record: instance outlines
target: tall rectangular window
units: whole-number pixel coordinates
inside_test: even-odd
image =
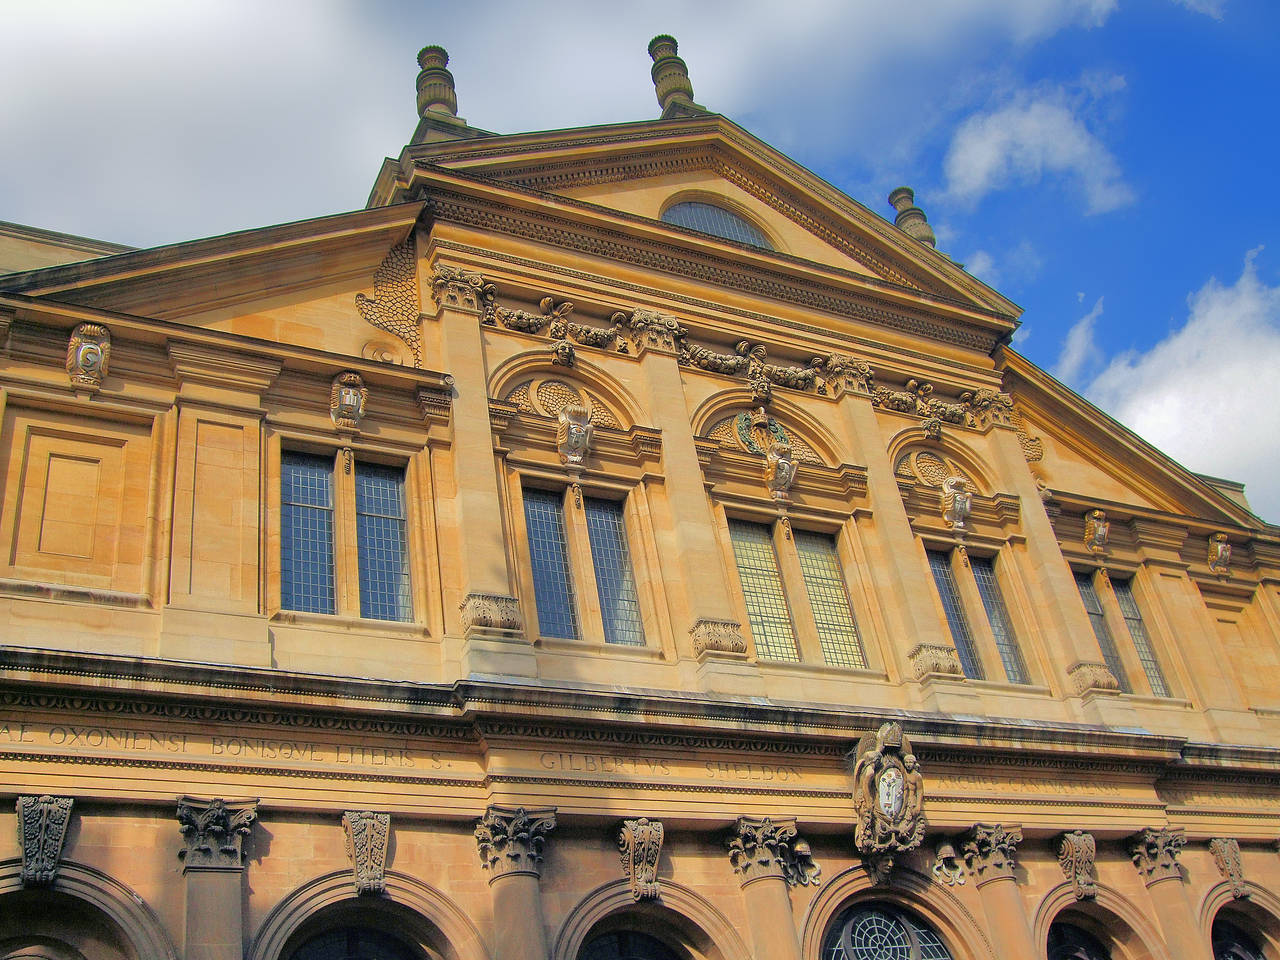
[[[1154,695],[1168,698],[1171,694],[1159,663],[1152,647],[1142,616],[1135,599],[1130,581],[1112,580],[1113,589],[1139,658]]]
[[[1129,682],[1117,648],[1108,628],[1100,601],[1096,592],[1091,575],[1087,573],[1077,572],[1075,578],[1084,606],[1089,616],[1104,661],[1115,677],[1122,692],[1131,694],[1132,688]]]
[[[289,610],[326,614],[335,613],[335,590],[333,496],[333,471],[331,458],[287,451],[281,458],[281,607]]]
[[[408,621],[412,619],[409,572],[406,545],[406,520],[403,471],[392,467],[357,462],[355,469],[356,526],[361,617],[395,621]]]
[[[644,638],[641,614],[625,529],[622,504],[616,501],[588,498],[584,502],[585,516],[601,610],[605,643],[644,646]]]
[[[970,563],[982,602],[987,615],[1001,660],[1008,679],[1011,683],[1024,684],[1028,682],[1027,670],[1018,645],[999,583],[995,576],[994,563],[990,558],[970,557]]]
[[[983,679],[983,671],[963,609],[951,568],[950,554],[939,551],[927,551],[929,563],[942,604],[953,641],[965,676],[971,679]]]
[[[863,668],[867,666],[845,585],[835,542],[832,537],[818,533],[796,530],[794,534],[794,541],[806,589],[816,625],[824,660],[831,665]]]
[[[748,619],[758,658],[798,662],[797,646],[789,610],[783,589],[770,526],[731,519],[729,523],[730,537],[748,614]]]
[[[579,637],[578,619],[568,557],[561,494],[536,489],[524,489],[523,495],[536,605],[540,634],[549,637],[575,639]]]

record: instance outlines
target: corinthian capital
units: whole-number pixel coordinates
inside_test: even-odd
[[[790,885],[817,884],[822,869],[813,860],[809,844],[798,837],[795,817],[763,818],[739,817],[727,844],[731,864],[743,885],[755,880],[773,877],[783,879]]]
[[[186,846],[178,853],[184,862],[184,871],[195,868],[241,870],[243,862],[243,840],[249,833],[256,816],[257,799],[234,801],[219,799],[183,797],[178,800],[177,817]]]
[[[972,873],[977,876],[979,884],[998,878],[1013,878],[1016,862],[1016,847],[1023,839],[1020,827],[1008,827],[997,824],[976,824],[962,839],[962,851],[966,864]]]
[[[482,866],[491,873],[490,882],[501,877],[517,874],[531,874],[536,877],[540,875],[543,847],[547,836],[556,826],[555,807],[528,808],[491,805],[477,824],[474,833]]]
[[[1186,843],[1183,829],[1155,829],[1147,828],[1130,838],[1128,845],[1130,855],[1138,871],[1148,886],[1160,880],[1181,877],[1177,862],[1178,855]]]

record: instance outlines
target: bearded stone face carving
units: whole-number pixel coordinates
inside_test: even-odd
[[[876,734],[865,734],[848,758],[852,765],[856,817],[855,844],[878,882],[886,880],[892,867],[894,854],[907,852],[919,846],[924,837],[923,802],[923,777],[900,724],[890,721],[882,725]]]

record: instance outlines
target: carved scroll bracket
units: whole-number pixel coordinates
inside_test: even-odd
[[[1095,871],[1096,841],[1091,834],[1078,830],[1060,835],[1056,842],[1058,858],[1064,875],[1072,884],[1076,900],[1093,899],[1097,893],[1097,887]]]
[[[660,895],[658,868],[665,831],[662,822],[643,818],[632,820],[625,820],[621,826],[618,839],[623,870],[629,881],[633,900],[638,901],[646,899],[657,900]]]
[[[342,817],[342,824],[346,837],[346,851],[352,866],[357,895],[385,893],[386,884],[385,871],[390,835],[390,818],[388,814],[365,811],[346,811]]]
[[[18,796],[16,806],[19,835],[22,851],[21,883],[25,887],[50,886],[55,880],[74,801],[72,797],[38,796]]]
[[[1237,899],[1245,898],[1250,895],[1245,880],[1240,848],[1237,840],[1233,838],[1214,838],[1209,841],[1209,849],[1214,859],[1215,866],[1230,886],[1233,897]]]

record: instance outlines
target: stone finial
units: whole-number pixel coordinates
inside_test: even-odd
[[[686,64],[677,54],[678,45],[675,39],[668,35],[658,35],[651,40],[648,47],[649,53],[654,62],[651,72],[656,94],[664,119],[677,116],[697,115],[706,112],[693,101],[693,91]]]
[[[385,868],[390,836],[390,814],[365,811],[345,811],[341,820],[346,839],[346,852],[352,864],[355,886],[358,895],[384,893],[386,888]]]
[[[24,887],[51,886],[55,880],[74,801],[69,797],[42,796],[18,796],[16,803],[19,835],[22,851],[21,883]]]
[[[482,865],[491,875],[491,881],[508,875],[523,874],[540,877],[545,839],[556,826],[555,807],[525,808],[491,804],[477,824],[474,832]]]
[[[895,189],[888,195],[888,201],[897,211],[894,223],[909,236],[932,247],[936,247],[936,237],[923,212],[919,207],[914,205],[914,192],[910,187],[903,186]]]
[[[184,862],[184,872],[191,869],[240,870],[243,863],[243,840],[250,833],[252,824],[256,817],[257,800],[227,801],[220,798],[196,798],[185,796],[179,799],[176,811],[181,833],[186,845],[178,854]]]
[[[446,68],[450,57],[441,46],[431,45],[423,48],[418,54],[417,60],[421,68],[416,80],[418,113],[424,119],[428,112],[442,113],[452,116],[457,116],[457,103],[453,75]]]

